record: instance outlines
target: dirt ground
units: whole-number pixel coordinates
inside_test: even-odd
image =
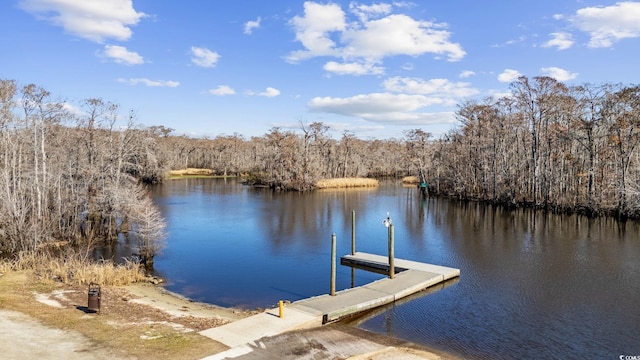
[[[170,293],[155,285],[141,284],[125,287],[101,288],[100,313],[88,311],[88,288],[62,286],[56,283],[44,284],[33,281],[27,273],[9,273],[0,276],[0,346],[2,359],[19,359],[32,358],[45,359],[203,359],[227,350],[227,346],[197,334],[202,330],[218,326],[251,315],[257,312],[218,307],[194,302]],[[248,353],[236,359],[347,359],[453,359],[450,355],[438,353],[400,340],[369,333],[349,326],[331,325],[325,327],[295,332],[264,339]]]

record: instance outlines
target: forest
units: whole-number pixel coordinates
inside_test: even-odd
[[[352,177],[395,177],[424,174],[430,196],[448,196],[464,200],[485,201],[512,207],[525,206],[560,212],[577,212],[592,216],[606,215],[621,218],[637,218],[640,214],[639,162],[640,124],[640,86],[613,84],[568,86],[549,77],[521,77],[510,85],[510,96],[466,101],[458,105],[456,127],[438,138],[419,128],[406,131],[401,139],[361,139],[348,130],[333,139],[329,126],[320,122],[300,123],[297,129],[272,128],[264,135],[247,138],[240,134],[222,135],[212,138],[194,138],[173,134],[174,130],[161,125],[140,126],[133,111],[121,111],[118,105],[102,99],[90,98],[73,107],[34,84],[19,86],[15,80],[0,80],[0,252],[7,254],[36,250],[57,242],[86,246],[115,241],[123,232],[136,240],[141,256],[152,256],[161,246],[165,225],[162,216],[147,194],[146,185],[164,181],[168,170],[192,167],[210,169],[222,176],[241,176],[247,184],[266,186],[278,191],[311,191],[319,180]]]

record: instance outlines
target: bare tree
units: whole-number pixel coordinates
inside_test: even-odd
[[[167,235],[166,230],[166,223],[159,210],[153,202],[144,188],[139,186],[131,189],[126,193],[130,194],[124,199],[123,210],[131,223],[130,235],[134,236],[137,246],[140,263],[147,267],[152,267],[154,258],[164,247]]]
[[[632,87],[624,87],[611,94],[607,94],[602,111],[604,118],[606,118],[609,125],[609,131],[608,142],[613,146],[617,165],[616,168],[618,188],[618,212],[623,216],[627,216],[629,212],[627,197],[628,189],[628,174],[632,159],[640,142],[640,87],[636,86]]]

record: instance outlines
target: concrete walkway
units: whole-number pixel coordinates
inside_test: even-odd
[[[252,343],[260,338],[277,335],[289,331],[314,327],[322,325],[322,314],[318,313],[312,313],[298,309],[292,304],[284,308],[284,316],[280,318],[278,308],[267,310],[259,314],[255,315],[221,326],[201,331],[200,334],[222,343],[232,348],[239,345]]]
[[[278,308],[266,310],[265,312],[218,327],[201,331],[200,334],[233,348],[227,352],[206,359],[221,359],[250,350],[247,344],[255,345],[256,340],[290,331],[314,327],[390,303],[444,281],[458,276],[461,272],[457,269],[399,259],[395,259],[394,264],[398,272],[394,279],[384,278],[366,285],[337,292],[335,296],[323,295],[297,301],[285,306],[282,319]],[[343,262],[357,263],[363,266],[381,267],[387,262],[387,257],[364,253],[342,257]]]

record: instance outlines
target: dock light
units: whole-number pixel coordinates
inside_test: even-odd
[[[395,276],[394,255],[394,228],[388,211],[387,213],[387,218],[383,220],[383,224],[388,228],[388,256],[389,272],[389,276],[392,280]]]
[[[387,212],[387,218],[382,221],[384,222],[382,222],[385,226],[385,227],[389,228],[388,227],[393,224],[392,223],[389,212]]]

